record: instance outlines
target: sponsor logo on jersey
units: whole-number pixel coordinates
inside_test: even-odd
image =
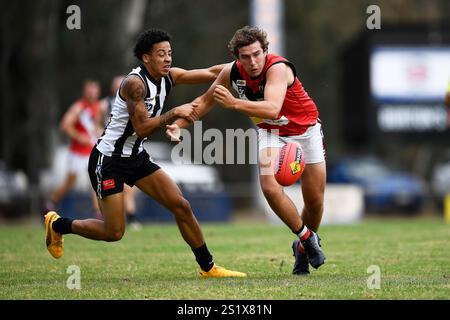
[[[236,81],[236,85],[238,94],[241,99],[246,99],[245,92],[246,85],[246,81],[244,80],[239,79],[237,80]]]

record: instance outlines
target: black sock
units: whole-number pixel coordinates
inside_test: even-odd
[[[205,242],[205,244],[198,248],[192,250],[200,267],[203,271],[208,272],[213,266],[214,265],[213,258],[208,249]]]
[[[66,218],[61,217],[53,222],[52,227],[55,232],[62,234],[67,234],[72,233],[72,223],[74,219]]]

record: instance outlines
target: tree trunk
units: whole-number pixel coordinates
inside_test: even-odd
[[[57,21],[59,5],[58,0],[49,0],[47,1],[37,1],[30,4],[30,25],[27,32],[24,55],[24,63],[26,72],[24,80],[26,84],[26,107],[28,118],[26,122],[26,135],[27,139],[24,144],[26,148],[26,170],[28,174],[30,186],[30,212],[38,212],[40,195],[39,188],[39,171],[46,164],[51,153],[51,131],[55,124],[54,114],[57,104],[55,69],[57,33],[58,27]]]

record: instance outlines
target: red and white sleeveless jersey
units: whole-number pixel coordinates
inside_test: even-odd
[[[293,84],[288,87],[283,104],[277,119],[276,120],[251,117],[258,127],[268,130],[279,130],[279,136],[293,136],[303,134],[310,126],[315,125],[318,119],[318,111],[316,106],[312,99],[307,94],[297,76],[294,65],[284,58],[273,54],[268,54],[265,65],[261,74],[256,78],[252,78],[247,74],[239,61],[237,61],[233,64],[230,77],[231,85],[237,92],[240,98],[245,100],[258,101],[264,100],[264,89],[266,82],[266,74],[268,69],[275,64],[280,63],[284,63],[292,69],[295,79]]]
[[[81,105],[82,110],[76,123],[75,122],[75,127],[76,131],[82,134],[88,135],[91,139],[92,143],[88,145],[83,145],[74,139],[71,140],[69,148],[72,152],[83,155],[89,155],[98,137],[96,127],[96,121],[100,107],[100,101],[92,103],[85,99],[81,99],[76,102]]]

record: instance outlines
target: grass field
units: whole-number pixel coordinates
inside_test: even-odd
[[[0,225],[0,299],[214,299],[450,299],[450,226],[436,219],[424,219],[410,220],[390,219],[386,220],[367,220],[359,224],[338,226],[323,226],[320,231],[323,248],[327,256],[327,263],[307,277],[291,275],[293,260],[290,247],[294,236],[283,226],[260,223],[202,224],[207,243],[218,264],[248,273],[248,279],[201,279],[197,277],[197,265],[190,249],[183,241],[175,225],[148,225],[139,231],[127,231],[122,241],[115,243],[95,242],[72,235],[65,236],[65,255],[57,261],[47,253],[44,242],[44,228],[39,225]],[[65,286],[69,275],[66,269],[71,265],[79,266],[81,273],[81,290],[70,290]],[[372,275],[366,272],[370,265],[377,265],[381,271],[380,289],[367,289],[367,279]]]

